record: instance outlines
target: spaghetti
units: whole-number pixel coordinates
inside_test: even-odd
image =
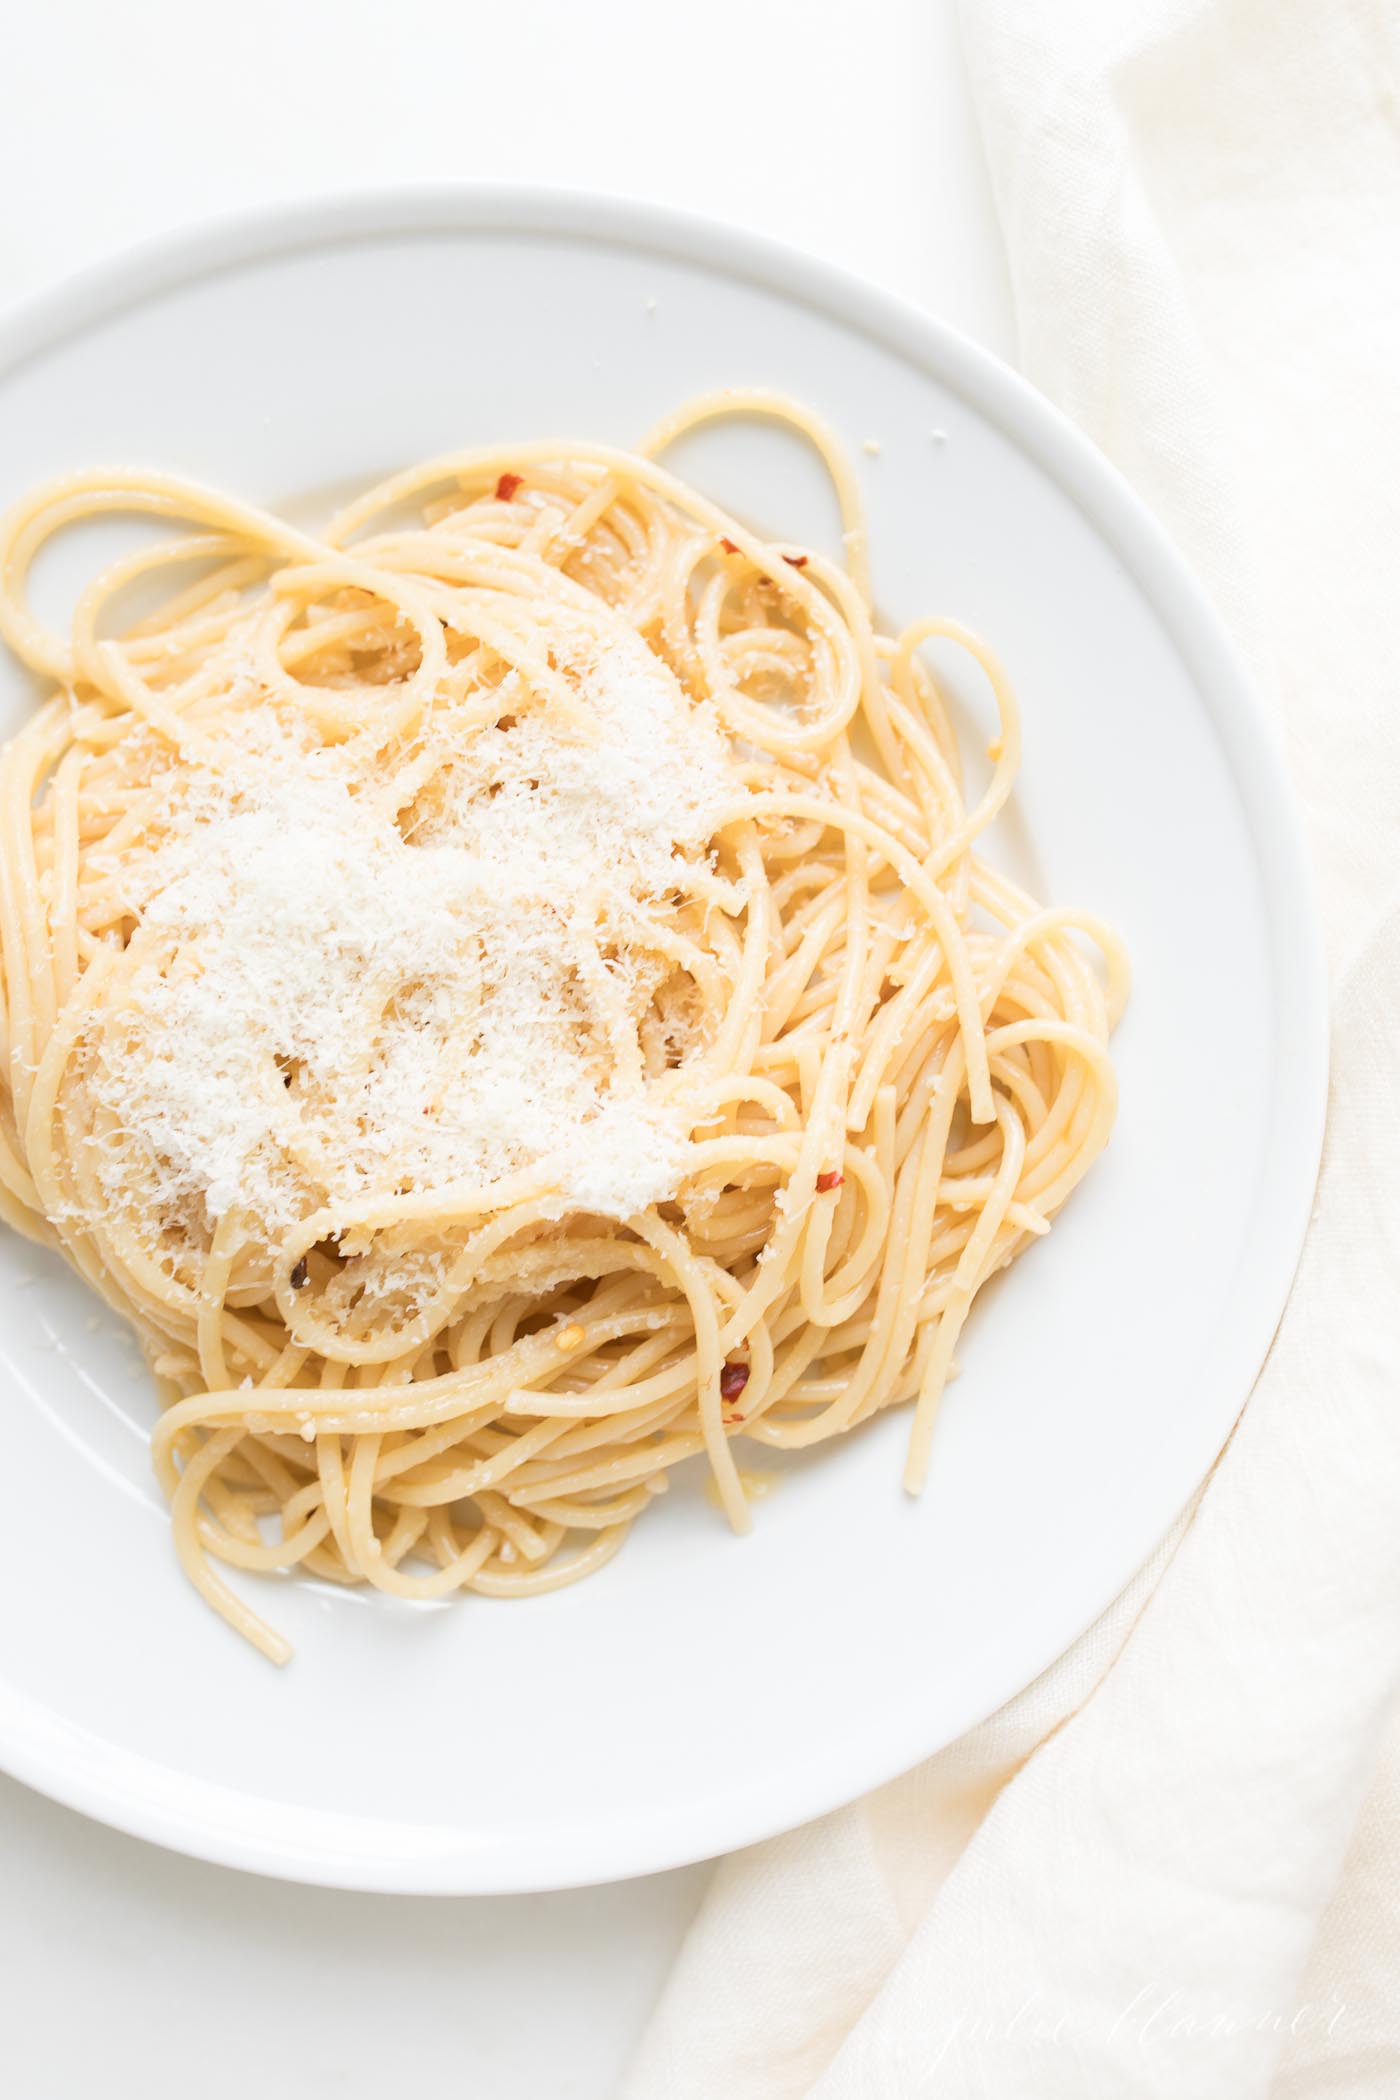
[[[749,1522],[734,1441],[791,1449],[840,1436],[884,1407],[913,1402],[906,1484],[923,1485],[936,1412],[973,1299],[1048,1224],[1110,1135],[1116,1091],[1107,1045],[1128,981],[1118,940],[1083,913],[1040,908],[974,850],[1009,796],[1020,753],[1016,706],[997,659],[953,621],[925,618],[892,638],[873,624],[861,512],[849,468],[818,419],[773,395],[724,393],[679,410],[633,455],[594,444],[536,444],[443,456],[370,490],[318,533],[159,474],[81,474],[37,490],[0,528],[0,633],[56,691],[0,754],[0,917],[4,977],[0,1213],[66,1258],[135,1328],[164,1402],[153,1445],[182,1563],[208,1602],[275,1661],[291,1652],[217,1570],[304,1570],[409,1598],[538,1593],[603,1565],[679,1463],[703,1454],[732,1526]],[[814,443],[829,466],[845,522],[846,563],[757,535],[657,463],[673,439],[716,415],[783,418]],[[28,571],[52,534],[106,512],[140,512],[186,529],[111,564],[83,593],[65,638],[29,610]],[[923,644],[966,651],[988,682],[1001,718],[987,782],[969,808],[953,728]],[[108,638],[122,594],[156,585],[161,609]]]

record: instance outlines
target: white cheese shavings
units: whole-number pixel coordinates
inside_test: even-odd
[[[647,925],[665,926],[689,865],[699,865],[734,781],[722,732],[639,637],[619,626],[602,645],[592,633],[548,638],[595,738],[506,678],[497,722],[458,727],[459,703],[444,695],[424,719],[408,806],[394,809],[380,770],[345,745],[320,745],[294,710],[244,707],[220,745],[219,760],[172,776],[158,844],[123,870],[139,922],[121,1022],[109,1024],[89,1082],[122,1136],[98,1161],[106,1195],[129,1209],[139,1196],[154,1227],[180,1213],[210,1226],[234,1205],[274,1233],[313,1209],[545,1170],[553,1205],[623,1217],[676,1193],[690,1129],[676,1092],[649,1083],[638,1047],[638,1020],[671,964],[646,942]]]

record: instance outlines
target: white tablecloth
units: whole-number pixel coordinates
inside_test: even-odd
[[[636,2065],[628,2099],[895,2100],[917,2093],[1016,2100],[1223,2100],[1400,2092],[1400,1738],[1384,1739],[1400,1675],[1400,914],[1400,498],[1400,14],[1384,0],[1042,0],[963,0],[966,48],[1009,256],[1024,369],[1122,465],[1180,541],[1229,618],[1286,737],[1316,852],[1336,983],[1332,1109],[1314,1221],[1292,1300],[1265,1372],[1213,1477],[1155,1561],[1085,1640],[1008,1709],[917,1773],[852,1809],[725,1863],[708,1895]],[[1230,1056],[1230,1015],[1202,1015]]]

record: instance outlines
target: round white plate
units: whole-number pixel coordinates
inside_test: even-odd
[[[1325,1099],[1325,995],[1309,885],[1281,768],[1212,614],[1160,531],[1090,447],[1015,376],[935,322],[823,266],[732,232],[632,205],[537,192],[412,193],[283,212],[159,245],[34,304],[0,330],[0,503],[41,477],[96,462],[148,463],[299,508],[446,447],[557,433],[628,442],[686,394],[721,384],[782,386],[821,409],[854,450],[871,513],[876,590],[888,620],[945,610],[986,633],[1018,681],[1025,717],[1025,775],[999,850],[1047,892],[1113,918],[1132,946],[1137,990],[1118,1042],[1123,1111],[1112,1146],[1053,1230],[977,1310],[940,1420],[929,1490],[914,1503],[899,1485],[907,1419],[892,1416],[784,1474],[745,1540],[730,1536],[697,1479],[654,1509],[604,1573],[557,1596],[413,1608],[294,1580],[262,1585],[257,1603],[297,1640],[295,1663],[278,1673],[205,1611],[178,1571],[144,1445],[154,1406],[129,1347],[58,1265],[8,1237],[0,1248],[6,1494],[0,1553],[0,1762],[22,1779],[113,1824],[212,1859],[306,1880],[383,1890],[503,1891],[623,1877],[705,1856],[796,1824],[896,1774],[978,1721],[1041,1670],[1104,1608],[1162,1535],[1226,1438],[1279,1319],[1309,1209]],[[696,440],[677,464],[775,533],[830,539],[833,508],[810,462],[781,435],[750,426]],[[87,541],[46,572],[55,605],[100,551]],[[7,732],[31,696],[7,660],[0,692]]]

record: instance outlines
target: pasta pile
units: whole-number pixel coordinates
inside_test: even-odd
[[[82,474],[37,490],[0,532],[0,633],[56,690],[2,752],[0,1210],[17,1229],[55,1247],[136,1330],[164,1403],[152,1440],[182,1562],[209,1603],[275,1661],[291,1651],[218,1572],[292,1570],[410,1598],[538,1593],[601,1567],[680,1462],[703,1455],[731,1524],[749,1523],[735,1444],[802,1448],[912,1402],[907,1486],[922,1486],[939,1401],[974,1297],[1047,1226],[1109,1137],[1117,1094],[1107,1044],[1127,988],[1121,945],[1093,918],[1039,906],[977,856],[1019,765],[1017,710],[996,658],[955,622],[929,617],[890,637],[874,625],[851,471],[816,418],[773,395],[724,394],[681,409],[634,455],[585,442],[486,449],[432,460],[368,492],[313,537],[251,507],[158,475]],[[682,431],[732,413],[784,417],[824,453],[845,515],[847,564],[753,533],[656,462]],[[87,589],[63,638],[28,610],[27,572],[53,533],[108,510],[170,518],[184,533],[115,562]],[[953,726],[921,647],[934,638],[970,653],[1000,712],[988,783],[968,807]],[[163,588],[161,611],[107,639],[126,592]]]

